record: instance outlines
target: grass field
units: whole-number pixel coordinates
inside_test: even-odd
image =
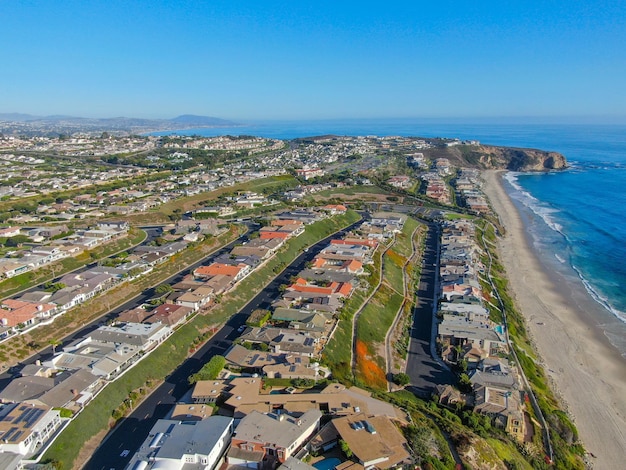
[[[386,336],[401,308],[404,300],[405,291],[404,278],[404,265],[413,252],[411,237],[418,224],[414,219],[408,218],[401,233],[397,235],[394,244],[386,252],[383,258],[383,283],[360,314],[356,327],[357,342],[365,345],[361,347],[357,343],[357,380],[370,385],[375,384],[379,388],[386,387],[386,381],[381,380],[381,370],[376,370],[374,363],[382,369],[386,365],[382,353]]]

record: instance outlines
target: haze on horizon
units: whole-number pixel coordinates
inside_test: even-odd
[[[401,1],[374,5],[355,1],[333,2],[241,1],[237,2],[145,1],[95,0],[91,2],[42,0],[31,2],[1,2],[4,73],[0,75],[1,112],[92,117],[129,117],[168,118],[183,114],[209,115],[227,119],[297,119],[443,117],[483,118],[493,116],[555,118],[625,121],[626,103],[623,82],[626,71],[626,2],[611,1],[599,3],[579,0],[544,2],[473,2],[445,0],[435,3]]]

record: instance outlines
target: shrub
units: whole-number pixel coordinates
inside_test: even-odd
[[[209,362],[204,365],[200,371],[196,373],[189,376],[188,381],[190,384],[194,384],[198,381],[203,380],[211,380],[216,379],[224,367],[226,363],[225,357],[218,355],[214,355]]]

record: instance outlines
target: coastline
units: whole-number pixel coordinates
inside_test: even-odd
[[[591,313],[600,307],[585,292],[575,291],[573,287],[543,265],[528,240],[520,214],[507,193],[502,180],[502,171],[483,171],[484,191],[506,229],[506,235],[498,240],[498,248],[505,266],[512,294],[518,307],[526,320],[526,326],[554,389],[575,422],[586,450],[596,457],[590,461],[597,469],[621,468],[626,457],[626,362],[602,331]]]

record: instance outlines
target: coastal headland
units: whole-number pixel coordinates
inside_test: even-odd
[[[626,453],[626,370],[623,359],[599,329],[590,312],[600,307],[581,290],[576,292],[566,283],[559,279],[557,274],[545,269],[531,247],[519,214],[503,186],[502,171],[484,171],[484,190],[506,229],[506,235],[499,239],[499,248],[516,302],[524,317],[546,372],[574,420],[594,468],[601,469],[611,469],[622,468]]]

